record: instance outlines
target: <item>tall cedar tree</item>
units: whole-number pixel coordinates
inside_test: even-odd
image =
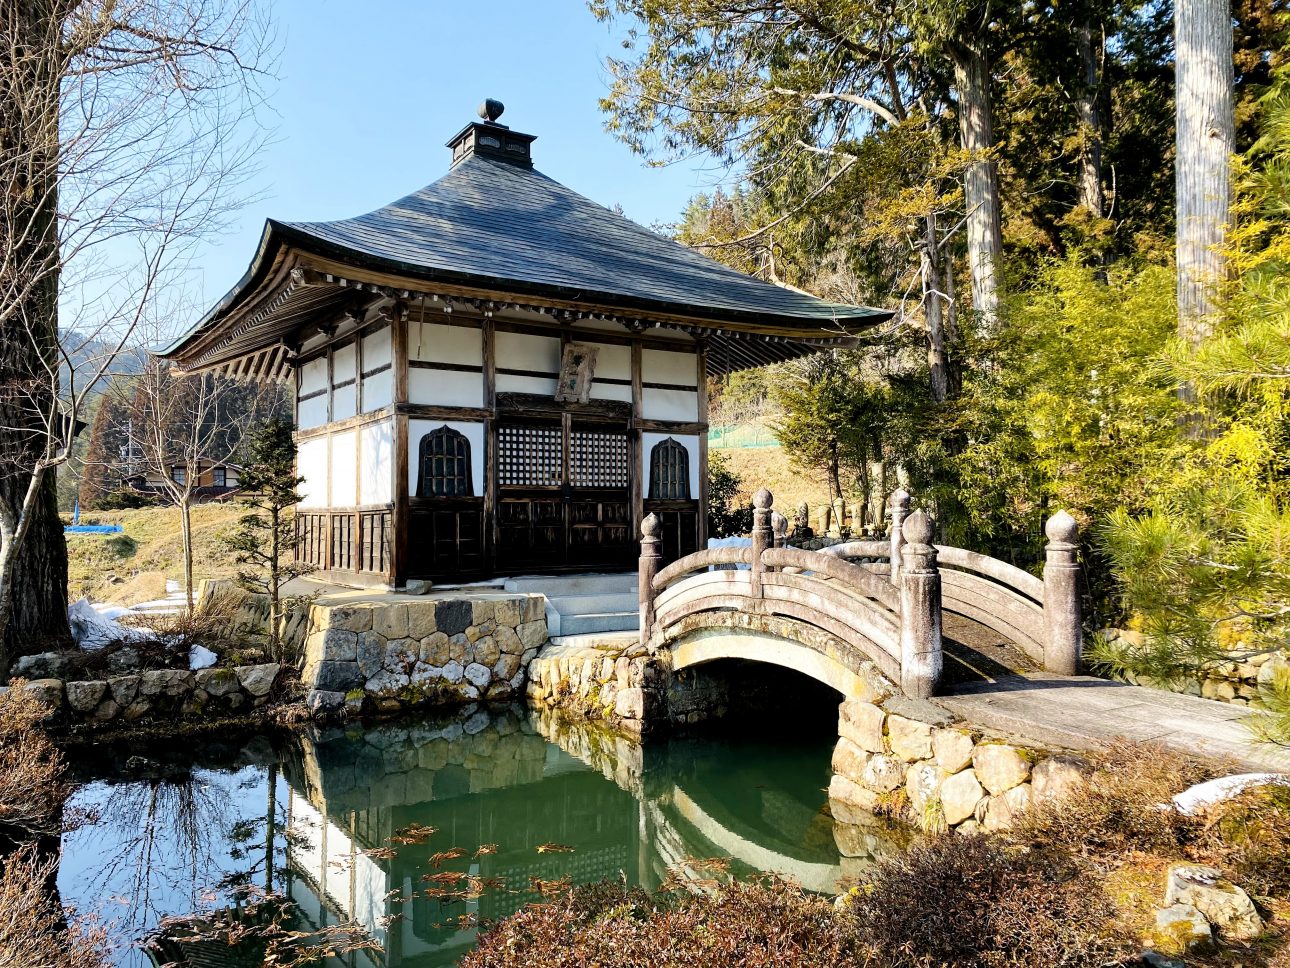
[[[286,659],[281,635],[283,614],[287,603],[282,594],[284,584],[309,572],[311,567],[294,559],[299,539],[291,510],[301,499],[298,489],[305,479],[295,473],[296,450],[291,421],[275,418],[261,423],[250,432],[246,443],[245,462],[240,479],[245,496],[242,503],[251,510],[240,518],[238,528],[225,539],[240,566],[238,581],[248,591],[267,595],[270,601],[269,643],[274,659]]]

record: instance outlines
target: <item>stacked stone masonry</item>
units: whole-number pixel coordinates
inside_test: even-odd
[[[521,693],[529,665],[548,639],[543,596],[499,594],[457,599],[432,599],[403,602],[362,602],[311,606],[304,648],[304,680],[309,708],[315,713],[372,711],[390,713],[409,706],[462,704],[482,699],[505,700]]]
[[[206,719],[243,714],[268,704],[274,697],[281,667],[276,662],[232,667],[217,667],[193,671],[178,669],[147,670],[96,680],[70,680],[43,678],[26,681],[24,688],[33,693],[51,708],[53,718],[71,724],[89,724],[102,727],[145,720]]]
[[[1084,761],[1067,754],[1043,752],[980,735],[935,703],[901,698],[883,678],[872,671],[865,678],[868,694],[844,702],[839,709],[839,737],[832,760],[833,775],[828,794],[835,820],[862,826],[872,823],[873,814],[891,815],[929,830],[955,829],[962,832],[1009,829],[1019,814],[1033,803],[1060,798],[1082,783],[1088,767]]]
[[[1290,690],[1290,653],[1270,651],[1252,651],[1238,647],[1232,651],[1230,660],[1212,665],[1202,677],[1169,681],[1159,680],[1146,676],[1126,675],[1124,679],[1132,684],[1178,692],[1256,709],[1267,709],[1268,699],[1275,689]],[[1145,641],[1143,634],[1132,630],[1105,629],[1099,634],[1109,642],[1122,641],[1131,646],[1141,646]]]

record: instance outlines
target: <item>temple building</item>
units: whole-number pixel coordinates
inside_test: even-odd
[[[885,310],[834,304],[742,274],[588,200],[533,168],[534,138],[497,122],[503,107],[491,99],[479,108],[482,121],[469,123],[449,141],[451,169],[431,185],[366,215],[332,222],[267,222],[248,271],[225,297],[163,354],[185,369],[291,381],[295,388],[299,473],[304,479],[298,514],[301,556],[330,581],[363,586],[400,586],[409,579],[469,580],[492,576],[628,569],[636,563],[640,521],[652,511],[662,519],[665,558],[706,545],[707,378],[851,344],[856,332],[890,318]]]

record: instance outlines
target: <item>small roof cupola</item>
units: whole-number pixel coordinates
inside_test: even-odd
[[[480,104],[478,112],[483,122],[470,122],[446,144],[453,152],[452,167],[474,154],[484,155],[527,167],[532,167],[530,147],[536,136],[513,131],[497,121],[505,109],[501,101],[489,98]]]

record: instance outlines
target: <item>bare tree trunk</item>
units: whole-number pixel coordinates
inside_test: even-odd
[[[52,639],[61,644],[68,639],[66,544],[57,509],[56,479],[52,473],[42,475],[34,501],[28,501],[34,469],[48,440],[46,421],[56,413],[58,354],[58,277],[57,191],[59,58],[51,42],[51,24],[59,23],[65,12],[63,3],[36,2],[4,3],[3,41],[14,48],[9,70],[0,73],[0,148],[14,183],[0,186],[8,197],[0,230],[13,251],[5,252],[5,290],[24,294],[16,311],[0,328],[0,457],[5,465],[0,474],[0,501],[16,516],[26,504],[32,517],[25,529],[14,522],[11,574],[6,576],[6,611],[0,617],[4,658],[40,649]]]
[[[934,402],[944,402],[948,395],[949,378],[944,317],[944,288],[941,272],[936,213],[929,213],[924,220],[924,236],[920,251],[924,284],[924,309],[928,332],[928,345],[927,354],[931,392]]]
[[[1001,210],[997,174],[994,162],[989,153],[994,146],[990,92],[990,66],[978,39],[967,37],[952,45],[950,49],[955,71],[961,146],[972,156],[963,178],[967,214],[966,223],[968,258],[971,275],[973,304],[986,331],[993,330],[998,321],[999,299],[997,274],[1002,254]]]
[[[270,591],[270,651],[275,661],[283,661],[282,636],[281,592],[280,587],[280,559],[282,552],[280,545],[281,510],[275,506],[271,513],[271,543],[269,587]]]
[[[1081,65],[1081,83],[1076,90],[1075,105],[1080,125],[1080,144],[1078,190],[1079,204],[1096,217],[1103,217],[1105,203],[1102,185],[1102,148],[1100,114],[1096,103],[1099,84],[1099,64],[1094,45],[1091,25],[1085,24],[1078,29],[1076,39]]]
[[[181,521],[182,550],[184,573],[184,583],[186,607],[186,614],[191,616],[194,608],[193,577],[193,562],[191,516],[191,495],[187,489],[179,501]]]
[[[1233,33],[1230,4],[1225,0],[1175,0],[1176,101],[1177,291],[1180,335],[1195,347],[1211,332],[1209,318],[1215,309],[1215,289],[1224,277],[1225,263],[1222,251],[1231,198],[1230,156],[1234,149],[1234,92]],[[1194,395],[1190,388],[1184,388],[1185,399]]]

